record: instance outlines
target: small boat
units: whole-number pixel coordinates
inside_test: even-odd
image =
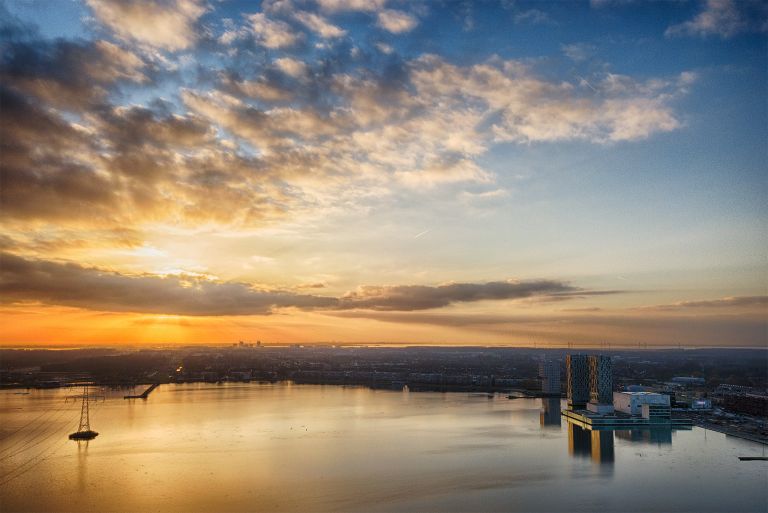
[[[764,456],[741,456],[740,455],[739,460],[744,461],[768,461],[768,457]]]

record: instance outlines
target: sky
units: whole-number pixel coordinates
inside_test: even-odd
[[[744,0],[595,0],[582,2],[337,0],[16,1],[0,4],[0,346],[151,345],[236,342],[293,343],[317,342],[534,346],[765,346],[768,335],[768,3]]]

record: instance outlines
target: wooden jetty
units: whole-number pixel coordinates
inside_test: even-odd
[[[160,383],[156,383],[151,385],[145,390],[141,394],[135,395],[126,395],[125,394],[124,399],[147,399],[150,393],[156,388],[160,385]]]

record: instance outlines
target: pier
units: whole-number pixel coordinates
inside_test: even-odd
[[[125,394],[124,399],[147,399],[150,393],[161,384],[159,383],[155,383],[151,385],[140,394],[136,395],[126,395]]]
[[[669,427],[680,429],[691,429],[693,425],[693,421],[686,418],[671,418],[663,420],[656,419],[652,420],[638,416],[627,415],[620,412],[616,412],[608,415],[600,415],[584,410],[575,410],[565,409],[561,411],[561,415],[565,417],[570,421],[587,428],[594,430],[602,428],[613,429],[630,429],[642,427],[656,427],[660,428]]]

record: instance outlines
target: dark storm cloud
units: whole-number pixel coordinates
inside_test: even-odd
[[[76,264],[23,258],[3,251],[0,255],[0,296],[3,302],[12,303],[31,301],[47,304],[78,307],[92,310],[206,316],[270,314],[275,308],[295,307],[301,309],[343,310],[360,309],[387,311],[403,311],[424,310],[444,307],[454,303],[527,298],[578,289],[560,282],[547,280],[519,282],[460,283],[437,286],[423,286],[417,285],[382,287],[366,286],[339,298],[300,294],[283,290],[269,290],[257,289],[246,283],[234,282],[218,282],[196,276],[126,275]]]

